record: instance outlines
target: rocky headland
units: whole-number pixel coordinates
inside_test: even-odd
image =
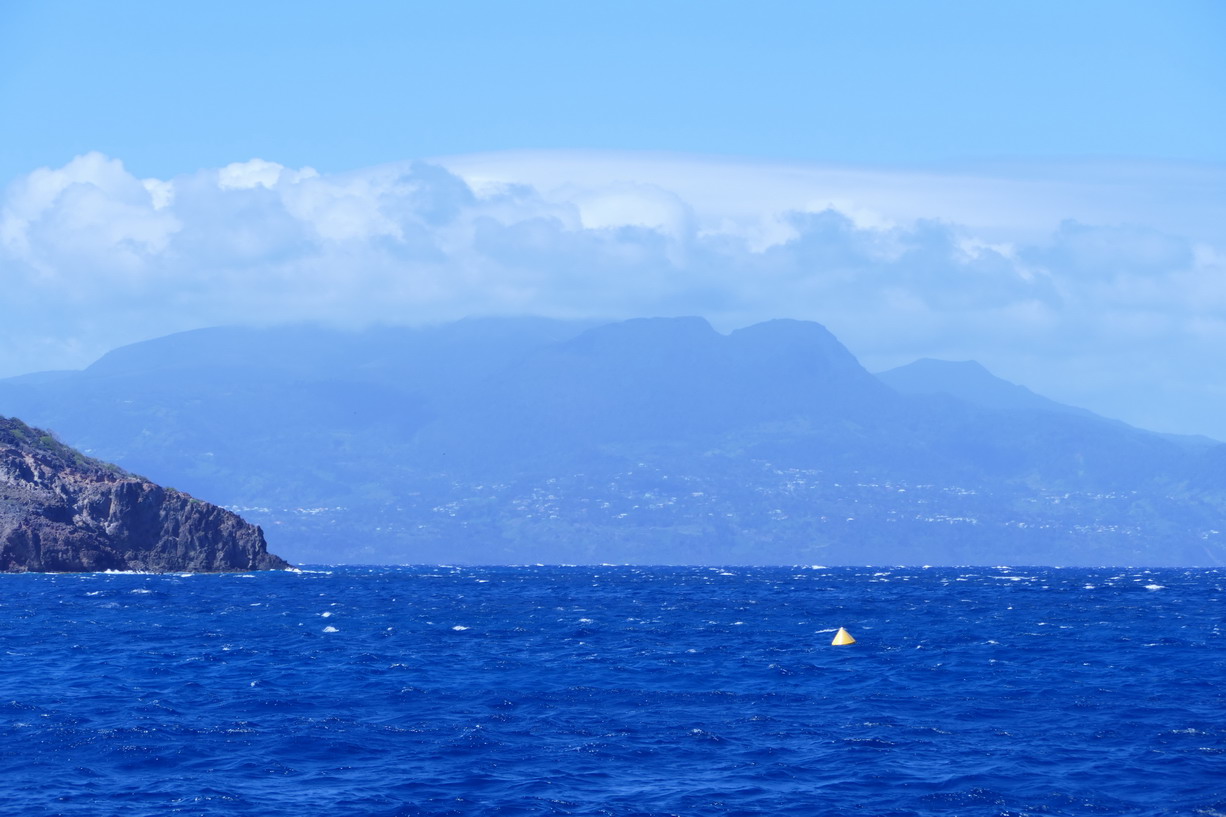
[[[118,570],[161,572],[224,572],[289,568],[284,560],[268,552],[262,530],[229,511],[90,458],[60,443],[48,432],[31,427],[18,420],[0,417],[0,572],[72,572]]]

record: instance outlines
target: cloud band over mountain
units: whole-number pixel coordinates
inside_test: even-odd
[[[839,168],[639,154],[506,153],[401,163],[329,175],[257,159],[167,179],[138,179],[117,159],[94,153],[20,177],[4,194],[0,211],[0,266],[6,296],[0,309],[0,375],[85,364],[115,345],[203,325],[311,320],[344,324],[432,322],[485,313],[617,319],[642,315],[700,314],[725,330],[774,317],[811,318],[827,325],[871,367],[882,368],[923,356],[980,360],[1002,375],[1059,399],[1161,430],[1226,434],[1226,376],[1218,362],[1226,341],[1226,216],[1218,194],[1226,172],[1218,167],[1081,165],[934,171]]]

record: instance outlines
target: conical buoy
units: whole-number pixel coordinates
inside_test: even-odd
[[[855,640],[845,628],[840,627],[833,640],[832,645],[837,646],[854,644]]]

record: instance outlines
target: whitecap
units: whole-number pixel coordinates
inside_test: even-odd
[[[328,626],[323,629],[323,632],[328,633],[332,633],[339,632],[338,628],[332,626]]]
[[[1154,591],[1166,588],[1165,586],[1157,584],[1151,584],[1153,583],[1143,586],[1148,590]]]
[[[454,631],[465,631],[469,629],[469,627],[462,625],[454,625],[451,629]]]

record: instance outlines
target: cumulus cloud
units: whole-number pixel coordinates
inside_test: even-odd
[[[989,171],[911,172],[762,164],[682,157],[575,154],[510,154],[400,163],[333,175],[258,158],[170,179],[138,179],[119,160],[94,153],[20,178],[0,199],[0,278],[7,296],[0,304],[0,374],[82,365],[118,344],[203,325],[313,320],[347,324],[439,321],[480,313],[611,318],[665,314],[703,314],[725,330],[777,316],[823,321],[874,369],[925,356],[979,359],[999,373],[1051,394],[1147,424],[1226,433],[1188,412],[1180,419],[1128,379],[1158,371],[1190,392],[1199,376],[1218,416],[1225,382],[1209,381],[1203,370],[1226,334],[1226,243],[1220,222],[1204,218],[1204,185],[1222,180],[1183,173],[1158,174],[1151,168],[1124,185],[1119,175]],[[1180,200],[1201,203],[1181,214]]]
[[[53,279],[72,274],[72,270],[88,264],[116,272],[136,272],[147,259],[164,252],[180,223],[166,208],[171,195],[164,184],[155,180],[141,181],[126,172],[121,162],[94,153],[76,158],[60,169],[38,169],[13,185],[0,208],[0,243],[8,259],[25,264],[41,276]]]

